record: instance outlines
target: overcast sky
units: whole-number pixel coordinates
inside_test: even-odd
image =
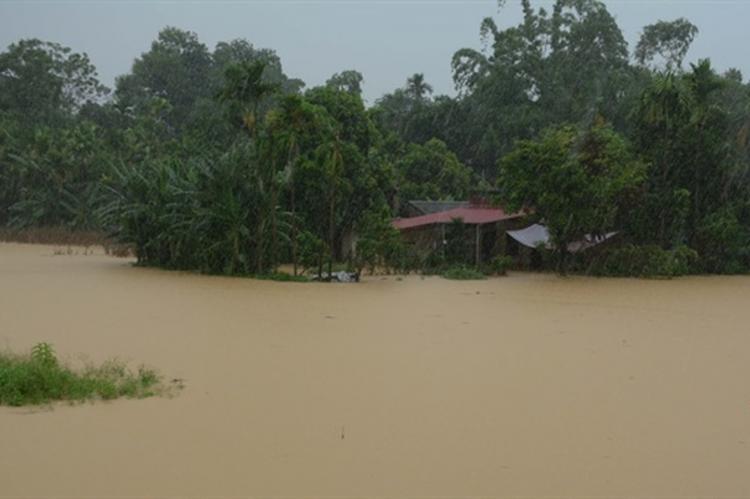
[[[365,98],[371,103],[382,94],[402,85],[410,74],[422,71],[438,93],[454,93],[449,66],[452,54],[461,47],[479,47],[479,24],[484,17],[494,16],[501,27],[516,24],[521,18],[518,0],[507,0],[507,6],[498,13],[496,0],[276,0],[130,1],[0,0],[0,45],[3,49],[20,38],[34,37],[61,43],[81,52],[86,52],[97,67],[102,81],[111,87],[116,76],[128,71],[134,58],[148,49],[159,30],[167,25],[195,31],[211,49],[220,41],[244,37],[256,46],[275,49],[281,58],[286,74],[301,78],[310,86],[321,84],[333,73],[347,69],[355,69],[363,73]],[[621,0],[605,2],[616,18],[632,49],[643,26],[660,19],[670,20],[683,15],[699,27],[700,31],[687,60],[709,57],[720,71],[733,67],[741,69],[746,80],[750,73],[750,0]],[[551,6],[552,1],[531,0],[535,6]]]

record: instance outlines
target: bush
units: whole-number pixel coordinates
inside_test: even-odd
[[[417,256],[417,268],[423,275],[437,275],[442,274],[443,271],[450,267],[447,262],[442,248],[438,248],[433,250],[425,252]]]
[[[601,255],[589,269],[589,274],[601,276],[646,277],[674,277],[688,274],[692,272],[699,257],[695,251],[685,246],[680,246],[672,250],[667,250],[655,245],[638,246],[634,244],[615,249]]]
[[[441,274],[443,278],[454,280],[481,280],[486,279],[486,276],[480,271],[470,267],[461,265],[450,267]]]
[[[160,389],[161,377],[153,370],[141,367],[134,373],[122,362],[115,360],[108,361],[98,367],[90,366],[79,372],[71,369],[58,360],[51,345],[39,342],[27,355],[17,355],[6,352],[0,352],[0,405],[18,406],[43,404],[58,400],[79,401],[98,399],[108,400],[120,397],[141,398],[155,395]]]
[[[302,268],[303,273],[313,269],[317,271],[322,269],[324,261],[328,253],[326,245],[319,237],[308,231],[301,231],[297,236],[298,252],[299,262]]]
[[[698,228],[696,240],[696,246],[700,251],[701,259],[699,263],[701,272],[732,274],[747,272],[750,268],[750,229],[741,223],[733,212],[729,208],[705,216]]]
[[[411,248],[407,247],[402,239],[399,231],[391,225],[391,216],[387,207],[383,207],[379,210],[375,210],[365,213],[359,230],[359,235],[353,264],[356,271],[360,273],[367,268],[372,275],[379,266],[389,272],[406,273],[419,266],[418,259]]]
[[[514,261],[512,257],[505,255],[498,255],[490,261],[486,269],[486,273],[490,275],[496,275],[501,276],[506,275],[508,270],[511,268],[514,263]]]
[[[282,272],[276,272],[272,273],[252,276],[255,278],[262,280],[269,280],[281,282],[310,282],[310,278],[304,275],[298,275],[296,276],[288,273]]]

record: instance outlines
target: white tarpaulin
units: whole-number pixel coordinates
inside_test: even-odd
[[[536,248],[539,246],[549,247],[549,234],[547,229],[545,226],[538,224],[534,224],[524,229],[513,231],[508,231],[506,233],[521,244],[530,248]]]
[[[524,246],[531,248],[536,248],[540,246],[550,249],[553,247],[550,241],[549,233],[546,226],[539,224],[534,224],[524,229],[513,231],[507,231],[507,234]],[[568,244],[568,250],[572,253],[581,251],[606,241],[618,233],[616,232],[610,232],[603,236],[596,236],[586,235],[582,240],[576,241]]]

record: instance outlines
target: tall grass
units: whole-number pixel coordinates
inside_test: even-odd
[[[107,400],[123,397],[134,398],[144,398],[163,392],[164,388],[161,377],[156,371],[143,367],[134,372],[123,362],[116,360],[110,360],[98,366],[90,365],[81,370],[74,370],[58,360],[51,345],[44,343],[39,343],[27,354],[15,354],[8,352],[0,352],[0,405],[18,406],[46,404],[55,401],[64,401],[77,402],[96,399]]]

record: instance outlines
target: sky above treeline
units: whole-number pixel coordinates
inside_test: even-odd
[[[256,46],[277,50],[287,75],[303,79],[309,87],[321,84],[333,73],[355,68],[364,75],[364,96],[368,103],[404,84],[408,76],[422,72],[437,94],[455,94],[449,65],[453,53],[461,47],[480,48],[479,27],[483,18],[493,16],[501,28],[517,24],[522,18],[519,0],[509,0],[503,9],[498,11],[497,0],[159,0],[96,1],[86,0],[0,0],[0,46],[3,50],[11,43],[21,38],[37,38],[58,42],[80,52],[86,52],[97,67],[102,82],[112,87],[116,76],[128,72],[134,59],[149,48],[161,28],[171,26],[194,31],[211,50],[219,42],[244,37]],[[685,17],[698,26],[700,31],[686,61],[709,57],[720,72],[733,67],[741,70],[746,80],[750,74],[750,58],[746,55],[750,42],[750,0],[622,0],[605,2],[623,31],[632,51],[644,26],[656,21]],[[552,7],[553,1],[532,0],[534,6]]]

